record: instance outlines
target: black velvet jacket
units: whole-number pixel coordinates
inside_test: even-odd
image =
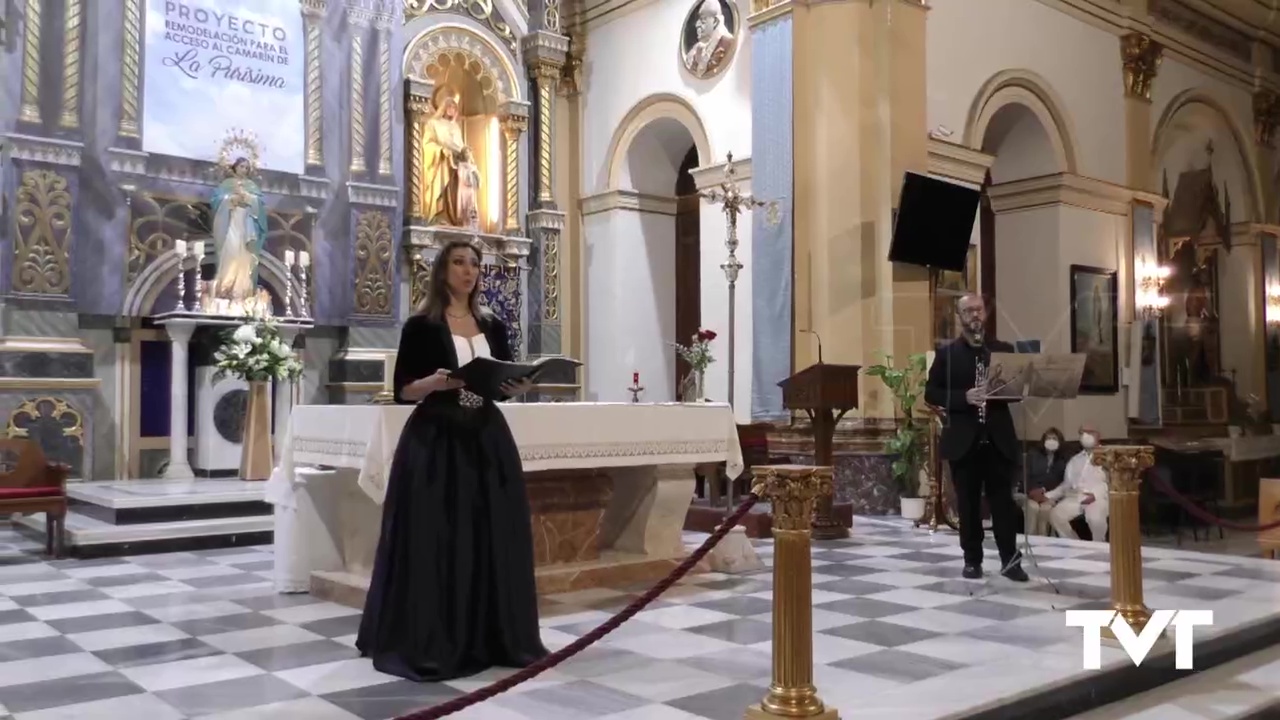
[[[986,422],[980,424],[977,408],[969,404],[964,394],[976,385],[976,361],[980,354],[986,357],[991,353],[1013,353],[1016,349],[1008,343],[997,340],[989,340],[982,349],[973,348],[962,337],[939,347],[929,371],[925,391],[926,402],[947,412],[939,445],[940,454],[945,460],[954,461],[963,458],[977,442],[985,437],[1008,461],[1016,463],[1021,460],[1021,454],[1008,401],[989,401],[986,406]]]
[[[415,403],[402,397],[402,391],[406,385],[431,375],[440,369],[458,370],[459,363],[451,332],[446,322],[433,320],[421,315],[415,315],[407,320],[403,328],[398,348],[394,374],[394,390],[396,402],[403,404]],[[478,319],[478,324],[488,343],[493,359],[512,362],[513,358],[507,326],[495,315],[488,314]],[[457,391],[448,391],[432,395],[456,396]]]

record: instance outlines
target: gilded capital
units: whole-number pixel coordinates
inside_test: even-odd
[[[1142,473],[1154,465],[1154,452],[1152,446],[1102,446],[1092,453],[1092,463],[1107,472],[1111,493],[1137,493],[1141,480]]]
[[[811,529],[812,517],[817,499],[833,493],[833,469],[829,467],[786,465],[758,466],[753,468],[752,492],[772,505],[773,527],[779,530],[790,530],[807,531]]]
[[[1162,60],[1163,46],[1148,36],[1137,32],[1132,32],[1121,37],[1121,51],[1124,75],[1125,92],[1128,97],[1146,100],[1151,100],[1151,90]]]
[[[1273,142],[1275,130],[1280,123],[1280,96],[1269,90],[1262,89],[1255,92],[1253,98],[1253,105],[1256,143],[1269,148]]]

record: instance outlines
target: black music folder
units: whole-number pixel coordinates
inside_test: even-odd
[[[518,363],[501,361],[486,357],[476,357],[449,375],[454,379],[463,381],[467,390],[486,399],[499,400],[505,398],[500,387],[507,382],[527,379],[536,383],[539,377],[547,372],[556,371],[566,373],[571,372],[582,365],[580,361],[570,358],[557,356],[541,358],[533,363]]]

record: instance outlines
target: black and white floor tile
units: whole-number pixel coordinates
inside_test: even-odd
[[[183,718],[341,720],[389,718],[458,696],[502,676],[502,670],[443,685],[419,685],[377,673],[353,648],[359,611],[300,595],[278,595],[272,590],[269,546],[94,560],[43,561],[33,543],[0,529],[0,718],[19,720],[178,720]],[[1035,540],[1032,584],[1019,586],[1000,579],[961,581],[954,536],[913,530],[897,522],[858,518],[853,539],[820,544],[814,551],[814,645],[817,684],[823,698],[847,716],[930,720],[1080,674],[1080,630],[1065,628],[1062,609],[1103,605],[1109,586],[1106,546],[1053,539]],[[765,694],[770,674],[771,578],[767,571],[741,576],[707,574],[690,577],[633,620],[560,668],[454,717],[490,720],[736,720]],[[1280,613],[1280,562],[1155,547],[1145,552],[1148,605],[1175,609],[1210,608],[1220,617],[1215,632]],[[575,592],[546,598],[542,610],[545,642],[557,649],[587,632],[643,590]],[[1120,651],[1104,648],[1104,662],[1128,661]],[[767,563],[773,546],[762,541],[757,548]]]

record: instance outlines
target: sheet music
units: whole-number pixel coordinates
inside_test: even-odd
[[[1068,399],[1077,397],[1086,359],[1085,354],[1042,354],[992,353],[988,374],[988,399],[1018,400],[1028,397],[1048,399]]]

